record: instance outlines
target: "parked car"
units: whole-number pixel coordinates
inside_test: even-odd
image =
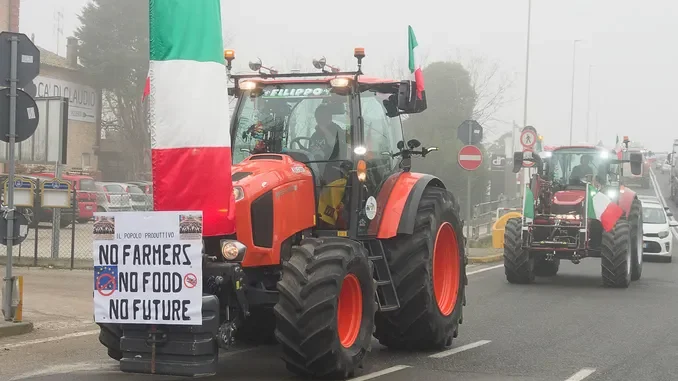
[[[53,208],[43,208],[40,203],[40,197],[37,193],[34,202],[34,207],[17,207],[17,211],[26,216],[29,222],[29,226],[36,227],[40,222],[52,223],[53,219]],[[73,208],[61,209],[60,227],[63,228],[67,227],[72,223],[73,217]],[[49,179],[39,176],[21,175],[16,175],[15,179],[18,178],[24,178],[34,180],[38,189],[40,189],[41,183]],[[4,197],[4,184],[8,177],[8,174],[0,174],[0,199],[3,205],[6,205],[6,201]]]
[[[97,211],[102,212],[112,212],[129,211],[133,210],[132,207],[130,195],[125,191],[126,184],[122,183],[102,182],[96,182],[97,192]]]
[[[148,205],[147,210],[152,210],[153,208],[153,183],[150,181],[130,181],[129,184],[132,184],[137,186],[143,191],[146,196],[146,200],[147,204]]]
[[[133,210],[138,211],[145,211],[150,210],[147,196],[139,186],[129,183],[124,185],[126,185],[125,191],[130,195],[130,202]]]
[[[77,193],[76,197],[78,205],[77,221],[82,223],[93,219],[93,214],[97,207],[97,201],[95,180],[89,176],[81,175],[63,174],[62,179],[69,181],[73,184],[74,188]],[[43,178],[54,178],[54,173],[45,172],[36,174],[34,175]]]
[[[672,245],[673,235],[671,231],[673,227],[678,227],[678,222],[670,218],[673,216],[668,207],[663,206],[659,200],[655,198],[642,198],[641,201],[643,213],[643,257],[655,257],[665,262],[672,262]]]

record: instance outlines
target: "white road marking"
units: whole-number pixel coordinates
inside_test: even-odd
[[[99,333],[99,330],[92,330],[88,331],[76,332],[60,336],[56,336],[38,339],[31,340],[9,344],[0,344],[0,348],[6,349],[10,349],[22,347],[30,345],[39,344],[63,340],[67,339],[80,337],[94,335]]]
[[[499,265],[495,265],[490,267],[483,268],[478,270],[470,271],[472,272],[467,272],[467,275],[472,275],[495,269],[500,268],[504,266],[503,264]]]
[[[473,343],[469,344],[455,348],[431,355],[428,357],[437,359],[442,358],[458,353],[478,347],[487,344],[491,342],[490,340],[483,340]]]
[[[579,381],[583,380],[587,377],[594,373],[597,370],[594,368],[583,368],[576,373],[571,376],[567,379],[564,381]]]
[[[385,375],[406,369],[411,367],[410,366],[404,365],[398,365],[392,367],[358,377],[350,379],[349,381],[363,381],[373,379]]]
[[[15,381],[42,376],[48,376],[62,374],[69,374],[73,373],[86,372],[89,374],[96,373],[97,375],[111,373],[115,373],[120,374],[118,362],[112,361],[88,362],[84,362],[69,364],[65,364],[48,367],[40,370],[22,374],[11,378],[10,381]]]

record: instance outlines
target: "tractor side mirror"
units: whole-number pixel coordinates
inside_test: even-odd
[[[643,160],[642,153],[640,153],[632,152],[631,154],[630,152],[629,162],[630,160],[631,171],[633,175],[641,175],[642,173],[642,168]]]
[[[518,173],[522,167],[523,165],[523,152],[514,152],[513,163],[513,171],[514,173]]]
[[[427,109],[427,105],[425,94],[422,91],[422,97],[420,100],[417,91],[417,86],[415,81],[404,80],[400,82],[398,93],[398,108],[404,112],[402,113],[410,114],[419,113]]]

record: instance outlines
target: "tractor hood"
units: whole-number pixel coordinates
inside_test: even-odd
[[[240,186],[245,192],[245,194],[252,195],[258,194],[265,190],[269,190],[285,183],[307,177],[311,177],[311,172],[305,165],[294,160],[290,157],[286,155],[270,154],[260,154],[251,156],[239,163],[231,166],[233,186]]]
[[[564,191],[560,191],[556,192],[553,196],[553,204],[558,205],[576,205],[580,204],[584,201],[585,195],[585,190],[566,190]]]

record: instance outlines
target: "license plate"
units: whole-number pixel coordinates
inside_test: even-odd
[[[92,210],[92,206],[86,206],[86,210]]]

